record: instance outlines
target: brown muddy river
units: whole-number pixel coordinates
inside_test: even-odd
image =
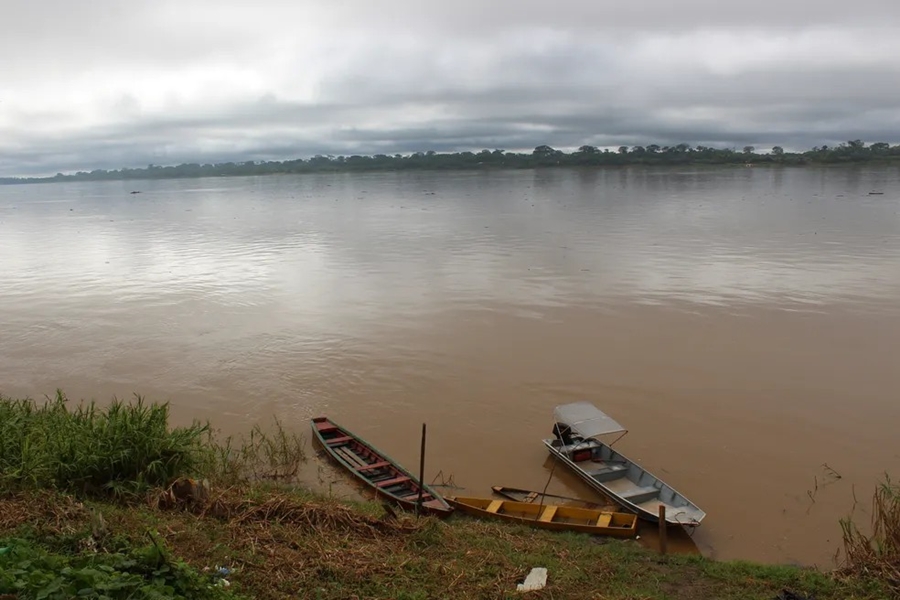
[[[429,427],[427,478],[451,478],[469,494],[488,494],[491,486],[544,487],[552,465],[540,440],[550,434],[555,404],[590,399],[632,431],[617,447],[684,493],[709,514],[691,541],[707,556],[830,566],[841,535],[837,520],[851,511],[855,491],[863,519],[873,487],[885,471],[900,475],[900,176],[897,168],[644,170],[380,174],[0,186],[0,393],[39,397],[61,386],[70,396],[105,400],[138,392],[156,400],[171,400],[176,421],[204,418],[230,433],[277,417],[307,433],[307,418],[325,412],[411,467],[417,464],[420,423]],[[590,497],[590,491],[557,468],[549,490]]]

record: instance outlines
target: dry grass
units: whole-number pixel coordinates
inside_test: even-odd
[[[896,597],[900,597],[900,487],[887,479],[876,488],[872,502],[871,533],[867,535],[856,526],[852,518],[841,520],[845,560],[843,572],[851,575],[879,578],[888,584]]]
[[[286,492],[274,490],[264,491],[260,494],[251,494],[247,488],[232,487],[212,495],[207,489],[197,493],[195,480],[187,480],[188,485],[181,486],[183,479],[175,482],[167,489],[148,497],[148,505],[154,509],[179,509],[195,515],[200,518],[211,517],[236,525],[258,522],[283,525],[288,524],[321,534],[327,531],[368,535],[386,535],[415,532],[419,529],[421,523],[408,517],[395,517],[396,513],[386,514],[381,518],[375,518],[340,502],[325,500],[311,501]],[[252,495],[259,495],[257,500]]]
[[[20,493],[0,496],[0,532],[12,531],[24,525],[36,527],[49,534],[73,533],[91,522],[92,513],[85,505],[70,496],[47,492],[43,493]]]
[[[225,564],[235,571],[230,578],[242,595],[262,599],[315,598],[323,600],[353,598],[517,598],[515,588],[533,566],[549,568],[548,587],[527,597],[535,599],[693,599],[771,600],[784,588],[821,600],[885,598],[879,589],[864,587],[852,578],[838,580],[816,571],[785,567],[713,562],[697,557],[660,557],[629,541],[609,540],[576,534],[560,534],[459,516],[443,521],[400,513],[395,517],[381,510],[379,505],[354,506],[274,488],[232,488],[198,498],[176,494],[174,487],[140,505],[93,501],[82,504],[68,497],[36,491],[0,499],[0,538],[27,530],[33,538],[56,549],[106,548],[146,544],[147,532],[155,532],[172,553],[199,570]]]

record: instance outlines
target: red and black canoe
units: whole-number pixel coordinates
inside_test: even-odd
[[[316,417],[311,422],[314,435],[332,458],[375,492],[376,496],[389,500],[407,510],[415,510],[421,485],[422,491],[422,508],[424,512],[441,517],[448,516],[454,508],[429,486],[420,484],[418,479],[382,452],[376,449],[372,445],[338,425],[326,417]]]

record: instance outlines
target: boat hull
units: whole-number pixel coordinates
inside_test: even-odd
[[[444,518],[453,512],[453,507],[430,486],[420,483],[417,477],[372,445],[326,417],[318,417],[311,420],[311,426],[314,437],[332,461],[351,473],[356,480],[380,498],[395,504],[404,509],[414,511],[418,508],[417,502],[421,488],[423,498],[421,512]]]
[[[457,497],[448,499],[458,510],[478,517],[501,520],[554,531],[569,531],[624,538],[636,537],[637,517],[633,514],[550,504],[536,504],[528,502],[517,502],[509,500],[493,500],[489,498],[469,498]]]
[[[613,500],[622,508],[649,522],[659,523],[659,505],[666,505],[666,522],[673,525],[698,526],[706,514],[683,495],[651,473],[609,446],[595,439],[579,440],[569,445],[564,445],[557,439],[545,439],[544,443],[552,456],[559,460],[593,489]]]

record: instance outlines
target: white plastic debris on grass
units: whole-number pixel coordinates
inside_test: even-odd
[[[216,565],[212,577],[213,585],[221,587],[230,587],[231,583],[225,578],[233,572],[229,567]],[[210,567],[204,567],[203,572],[210,572]]]
[[[517,584],[517,592],[525,592],[541,590],[546,586],[548,573],[546,568],[533,568],[526,578],[523,584]]]

